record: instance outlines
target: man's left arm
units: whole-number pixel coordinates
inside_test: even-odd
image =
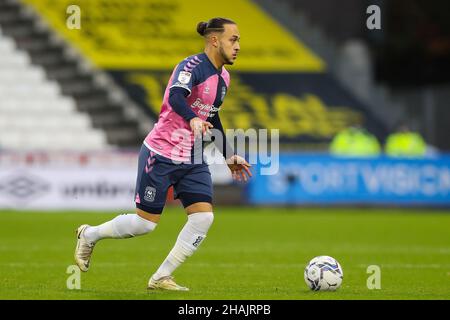
[[[219,141],[214,140],[214,143],[219,150],[223,155],[226,160],[230,159],[233,155],[235,155],[233,148],[227,139],[218,113],[216,114],[212,118],[211,117],[209,122],[213,125],[213,128],[218,130],[220,133],[222,137],[222,143],[219,143]]]
[[[235,153],[231,145],[227,140],[218,112],[215,116],[210,119],[210,122],[216,130],[217,129],[221,133],[222,137],[222,141],[221,145],[218,141],[214,141],[216,146],[223,155],[230,170],[232,174],[233,179],[240,181],[247,181],[248,177],[252,176],[250,169],[251,165],[243,158],[235,154]]]

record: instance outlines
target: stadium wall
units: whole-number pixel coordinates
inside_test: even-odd
[[[128,210],[134,207],[134,197],[138,152],[103,151],[99,152],[0,152],[0,209],[45,210],[63,210],[67,209],[82,210]],[[226,166],[219,164],[219,161],[215,160],[210,166],[213,182],[216,187],[231,183],[231,176]],[[170,190],[167,199],[169,205],[174,203],[172,190]],[[233,199],[228,190],[227,195],[228,199]]]
[[[325,155],[293,153],[279,155],[279,172],[275,175],[255,175],[248,187],[249,203],[260,205],[378,205],[413,206],[420,205],[429,206],[450,206],[450,155],[429,159],[401,159],[384,157],[368,158],[341,158]],[[255,165],[255,173],[260,171],[262,165]]]
[[[339,205],[438,206],[450,206],[450,155],[427,159],[396,159],[384,157],[372,158],[338,158],[323,154],[281,153],[279,159],[279,171],[273,175],[262,175],[262,164],[257,164],[252,167],[253,176],[248,185],[240,183],[233,183],[228,168],[215,159],[208,159],[211,163],[210,168],[215,189],[215,204],[226,205],[244,204],[253,205],[293,205],[300,206],[311,205],[330,206]],[[133,203],[138,153],[117,151],[82,153],[77,152],[25,153],[0,153],[0,209],[59,210],[71,209],[78,210],[128,210],[134,207]],[[173,195],[170,191],[167,199],[169,205],[179,203],[173,200]]]

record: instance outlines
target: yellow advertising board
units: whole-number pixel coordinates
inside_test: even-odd
[[[324,62],[289,32],[250,0],[229,0],[220,2],[200,0],[31,0],[21,0],[26,3],[32,5],[41,16],[68,41],[100,68],[122,70],[138,69],[157,70],[171,69],[185,57],[203,51],[204,41],[196,32],[196,23],[220,16],[234,20],[238,24],[241,35],[241,52],[236,64],[229,69],[233,70],[255,72],[323,72],[325,68]],[[80,18],[80,28],[70,29],[70,21]],[[72,11],[67,12],[67,8],[73,4],[79,7],[79,13]]]
[[[348,96],[340,94],[327,94],[329,87],[334,87],[333,79],[325,75],[319,74],[314,80],[314,74],[257,74],[235,73],[232,77],[232,84],[220,112],[220,117],[224,128],[257,129],[279,129],[281,141],[289,140],[293,141],[302,137],[303,141],[316,142],[330,141],[338,133],[349,126],[360,125],[366,120],[364,110],[353,107],[355,103]],[[129,93],[155,117],[159,114],[164,93],[170,73],[166,72],[140,71],[113,71],[113,76]],[[136,95],[136,87],[139,87],[140,94]],[[286,83],[295,83],[287,87]],[[270,92],[267,86],[271,87]]]

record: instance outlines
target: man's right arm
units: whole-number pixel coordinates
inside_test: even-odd
[[[209,122],[204,121],[198,117],[188,104],[186,99],[189,94],[189,91],[183,88],[178,87],[174,87],[170,89],[169,96],[169,103],[174,111],[179,115],[186,121],[188,122],[195,137],[201,137],[201,135],[206,133],[209,129],[213,127]]]
[[[170,89],[169,96],[169,103],[173,110],[184,119],[189,123],[192,118],[198,117],[188,104],[186,99],[189,94],[189,90],[179,87],[174,87]]]

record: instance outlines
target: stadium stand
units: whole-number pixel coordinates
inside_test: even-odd
[[[315,1],[301,0],[255,0],[263,9],[279,21],[304,42],[327,63],[329,70],[346,89],[363,101],[373,114],[382,119],[390,131],[395,131],[398,121],[407,121],[409,126],[420,132],[429,143],[444,151],[450,148],[450,141],[447,137],[449,133],[447,124],[450,113],[448,106],[450,88],[448,81],[450,62],[449,47],[449,27],[447,14],[450,7],[449,1],[430,2],[417,0],[379,1],[344,0],[340,1],[326,0]],[[381,30],[369,30],[366,26],[366,19],[370,16],[366,12],[369,5],[377,5],[381,7]]]
[[[394,99],[386,87],[374,82],[372,66],[369,51],[365,42],[361,40],[361,36],[364,32],[365,21],[361,12],[365,12],[365,1],[353,0],[340,1],[324,0],[318,2],[310,1],[283,0],[279,1],[273,0],[255,0],[261,7],[284,25],[299,38],[306,43],[318,55],[327,63],[329,72],[354,96],[361,100],[364,104],[377,118],[382,120],[388,128],[393,128],[398,121],[404,117],[403,105]],[[346,10],[355,7],[360,10]],[[390,117],[385,117],[386,113],[390,113]]]
[[[133,108],[123,109],[130,105],[116,87],[102,73],[91,68],[61,39],[36,15],[31,8],[15,0],[9,0],[0,3],[0,25],[2,29],[2,70],[0,90],[4,99],[0,105],[2,114],[1,121],[2,132],[1,139],[3,147],[18,148],[72,149],[80,150],[99,149],[116,146],[125,147],[138,145],[144,133],[136,120],[140,113],[132,114]]]
[[[107,143],[103,132],[92,128],[89,117],[85,114],[77,111],[73,99],[62,94],[60,86],[54,81],[47,79],[42,67],[31,64],[30,58],[26,52],[17,49],[13,40],[0,33],[0,70],[0,94],[2,98],[0,105],[0,146],[4,149],[87,149],[98,149],[107,147]]]
[[[83,21],[81,30],[70,30],[66,24],[67,15],[61,14],[71,2],[64,0],[54,3],[48,0],[9,0],[2,3],[3,14],[0,19],[5,30],[16,40],[18,47],[27,51],[33,63],[42,66],[48,78],[59,84],[64,95],[73,99],[76,109],[89,116],[93,127],[104,131],[109,145],[134,148],[138,146],[143,136],[152,127],[142,119],[157,118],[163,93],[171,68],[186,55],[196,51],[201,42],[193,29],[185,30],[186,22],[194,25],[200,18],[214,14],[204,7],[193,16],[184,14],[188,9],[182,1],[112,1],[107,2],[95,0],[77,2],[82,8]],[[331,47],[334,42],[343,42],[362,36],[356,28],[362,21],[352,21],[355,11],[344,11],[336,31],[330,24],[332,9],[326,12],[327,19],[321,19],[318,14],[318,6],[304,1],[294,2],[284,1],[278,6],[269,0],[233,1],[233,6],[240,9],[232,13],[246,36],[239,62],[231,68],[233,83],[222,113],[222,120],[226,128],[280,129],[282,145],[302,143],[315,149],[322,142],[324,148],[339,131],[354,125],[363,125],[381,141],[386,137],[389,124],[398,118],[400,108],[393,108],[381,93],[377,99],[363,98],[365,92],[377,92],[368,81],[370,69],[366,48],[358,42],[351,42],[342,48],[342,58],[331,59],[323,47]],[[111,92],[125,92],[144,112],[133,119],[127,119],[126,114],[132,110],[129,101],[111,99]],[[314,41],[303,35],[309,30],[315,40],[320,38],[320,28],[333,38]],[[263,36],[253,23],[269,26]],[[109,81],[104,87],[98,79],[98,72]],[[291,24],[295,20],[301,21],[303,27],[295,29]],[[314,29],[304,21],[313,20],[319,29]],[[292,7],[291,16],[281,12]],[[356,2],[351,0],[344,3],[354,7]],[[249,15],[253,17],[252,24],[244,18]],[[262,36],[270,37],[271,42],[264,42]],[[333,8],[334,4],[329,0],[326,8]],[[335,59],[347,61],[345,65],[337,63]],[[384,117],[388,108],[391,116]],[[290,26],[291,34],[283,25]],[[339,67],[345,75],[339,75]],[[51,116],[45,121],[53,122]],[[297,16],[307,18],[293,19]]]

